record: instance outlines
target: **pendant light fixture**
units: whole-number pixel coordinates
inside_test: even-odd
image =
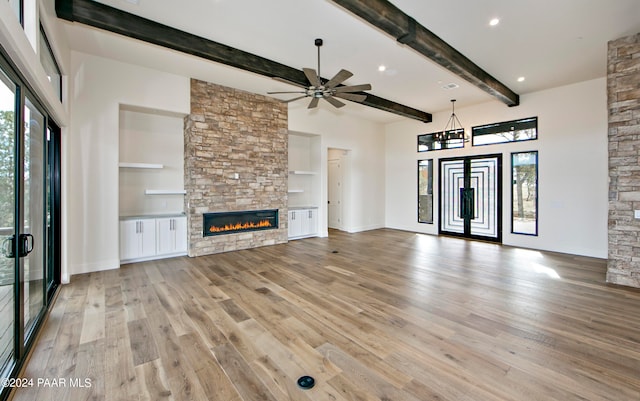
[[[455,113],[455,105],[456,99],[451,99],[452,107],[452,113],[443,131],[436,134],[434,134],[434,138],[441,143],[445,143],[451,140],[465,140],[464,129],[461,124]]]

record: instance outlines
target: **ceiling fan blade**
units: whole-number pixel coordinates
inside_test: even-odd
[[[291,102],[307,97],[307,95],[303,95],[303,96],[296,97],[288,100],[283,100],[284,103],[288,103]]]
[[[273,92],[267,92],[267,94],[282,94],[299,93],[306,93],[306,91],[275,91]]]
[[[316,108],[320,99],[319,97],[313,97],[307,108],[309,109],[314,108]]]
[[[273,79],[278,81],[284,83],[298,87],[306,89],[307,87],[304,85],[291,81],[285,79],[280,77],[272,77]]]
[[[366,99],[366,95],[355,94],[349,93],[336,93],[334,96],[342,98],[348,100],[356,102],[362,102]]]
[[[305,75],[311,84],[312,86],[317,87],[321,86],[321,83],[319,78],[315,70],[313,69],[307,68],[303,68],[303,71]]]
[[[368,90],[371,90],[371,85],[369,84],[363,84],[361,85],[345,86],[341,86],[334,89],[335,93],[348,92],[356,92]]]
[[[345,106],[345,103],[342,102],[336,99],[332,96],[328,96],[323,98],[326,100],[334,106],[334,107],[339,108]]]
[[[325,84],[325,88],[329,89],[333,88],[352,76],[354,75],[349,71],[342,69],[334,76],[334,77]]]

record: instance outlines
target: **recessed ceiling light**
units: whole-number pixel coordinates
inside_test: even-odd
[[[455,83],[448,83],[450,84],[443,85],[442,88],[447,90],[451,90],[454,89],[459,88],[459,85]]]
[[[518,82],[522,82],[525,81],[525,77],[522,77],[522,76],[518,78],[517,79]]]
[[[500,21],[499,18],[494,18],[490,20],[489,24],[490,26],[494,26],[498,25]]]
[[[381,65],[378,67],[378,71],[380,72],[384,72],[386,70],[386,66],[385,65]]]

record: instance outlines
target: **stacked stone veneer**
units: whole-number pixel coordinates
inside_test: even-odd
[[[185,197],[189,234],[189,257],[257,247],[287,242],[288,115],[286,105],[268,97],[191,79],[191,113],[185,119]],[[252,210],[279,209],[279,229],[203,237],[203,213]]]
[[[607,282],[636,287],[640,287],[640,220],[634,218],[634,210],[640,210],[640,33],[635,35],[610,42],[608,49],[608,78],[607,83],[608,93],[609,129],[609,169],[610,185],[609,190],[608,257]]]

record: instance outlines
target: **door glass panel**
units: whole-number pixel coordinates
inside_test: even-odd
[[[442,215],[441,230],[453,233],[464,233],[464,220],[460,213],[461,203],[461,191],[464,187],[464,160],[459,160],[441,161],[441,174],[443,174],[442,187],[442,203],[441,201]]]
[[[14,328],[15,311],[14,306],[15,262],[15,174],[16,167],[15,162],[15,148],[16,140],[15,123],[16,87],[0,70],[0,242],[2,246],[0,260],[0,368],[4,368],[13,358]]]
[[[45,131],[46,127],[44,117],[27,98],[25,103],[24,160],[23,170],[24,180],[23,202],[24,218],[24,230],[27,251],[31,250],[24,259],[24,311],[25,343],[32,327],[44,305],[44,280],[45,234],[44,230],[45,206],[45,167],[44,151],[45,147]]]
[[[496,157],[482,159],[471,159],[471,186],[474,190],[474,217],[471,221],[471,235],[491,237],[495,239],[498,235],[498,226],[497,222],[498,212],[497,187],[497,173],[498,161]]]

